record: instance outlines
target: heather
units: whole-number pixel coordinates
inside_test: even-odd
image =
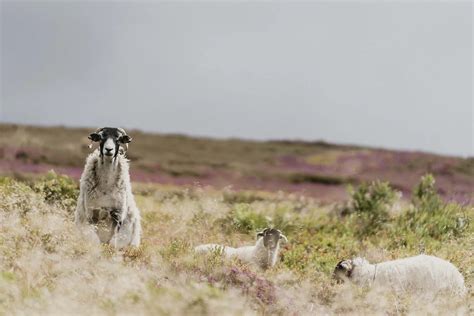
[[[131,176],[133,181],[179,186],[189,186],[196,183],[221,189],[231,186],[236,190],[283,192],[313,197],[328,204],[349,199],[347,185],[358,186],[364,183],[378,180],[388,182],[403,194],[403,199],[410,200],[412,189],[423,175],[429,173],[436,177],[438,193],[443,200],[465,204],[474,202],[474,158],[451,157],[419,152],[398,151],[349,145],[340,145],[319,141],[278,140],[256,141],[233,139],[217,139],[169,134],[155,134],[126,129],[133,139],[127,154],[131,161]],[[21,178],[26,174],[42,174],[52,169],[76,179],[80,177],[86,156],[90,153],[88,135],[98,127],[82,128],[46,127],[0,124],[0,174]]]

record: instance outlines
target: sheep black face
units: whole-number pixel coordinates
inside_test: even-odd
[[[110,160],[114,158],[118,155],[120,151],[120,147],[122,147],[126,150],[129,142],[131,142],[132,138],[126,134],[126,133],[123,129],[119,128],[104,127],[99,129],[95,132],[90,134],[88,138],[94,142],[100,142],[100,157],[106,157]]]
[[[345,281],[347,279],[351,277],[351,275],[353,268],[352,261],[350,260],[341,260],[336,266],[333,273],[333,278],[336,279],[337,283],[341,283]]]
[[[272,250],[276,248],[281,240],[283,240],[287,243],[287,239],[286,236],[282,234],[280,230],[272,228],[266,228],[261,232],[257,233],[257,238],[263,237],[263,241],[265,248]]]

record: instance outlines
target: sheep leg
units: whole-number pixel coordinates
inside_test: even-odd
[[[112,222],[111,237],[109,241],[110,244],[114,245],[115,248],[119,248],[123,245],[119,245],[120,241],[123,237],[121,233],[121,229],[123,224],[122,216],[123,212],[119,209],[111,209],[110,214]]]
[[[140,219],[135,219],[132,229],[132,236],[130,244],[132,246],[137,247],[140,245],[141,235],[141,226]]]
[[[82,234],[95,243],[100,243],[100,239],[96,231],[95,226],[89,226],[85,223],[90,222],[91,218],[87,212],[86,199],[85,195],[81,192],[78,201],[75,213],[75,223],[80,230]]]
[[[110,212],[110,213],[112,220],[112,226],[113,230],[119,231],[122,224],[121,214],[122,212],[118,209],[112,209]]]
[[[87,221],[86,220],[87,215],[86,214],[85,200],[84,195],[81,190],[81,192],[77,203],[75,214],[75,221],[76,225],[84,224],[83,223]]]

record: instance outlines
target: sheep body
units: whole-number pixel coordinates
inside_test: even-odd
[[[141,228],[140,217],[140,213],[136,205],[131,189],[128,160],[123,155],[119,155],[109,162],[103,160],[98,149],[87,157],[86,164],[80,180],[80,193],[75,214],[75,221],[77,225],[93,224],[98,238],[102,243],[109,243],[119,248],[129,245],[136,246],[140,245]],[[114,232],[114,221],[120,221],[120,228]]]
[[[446,292],[456,295],[462,296],[466,294],[467,290],[464,284],[464,278],[455,266],[449,262],[434,256],[424,255],[417,256],[374,264],[370,264],[367,260],[360,258],[356,258],[351,261],[352,270],[349,273],[349,279],[357,285],[369,285],[383,287],[389,287],[397,291],[401,291],[405,292],[410,291],[431,293]]]
[[[237,248],[230,247],[217,244],[206,244],[195,247],[195,251],[199,253],[209,253],[215,251],[223,254],[227,258],[237,258],[242,261],[256,265],[263,269],[272,267],[277,263],[280,246],[280,239],[284,239],[286,242],[286,238],[279,230],[273,229],[265,229],[264,231],[257,234],[258,238],[255,245],[251,246],[245,246]]]

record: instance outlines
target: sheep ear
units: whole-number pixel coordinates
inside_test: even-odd
[[[280,235],[279,239],[285,240],[284,241],[286,244],[288,241],[287,237],[285,235],[281,234]]]
[[[257,239],[259,237],[263,237],[264,235],[264,231],[259,232],[257,234]]]
[[[89,139],[94,142],[97,142],[101,140],[101,135],[98,133],[92,133],[88,136],[88,140]]]
[[[132,138],[131,137],[127,135],[124,135],[120,137],[119,140],[122,143],[126,144],[131,142],[132,140]]]

